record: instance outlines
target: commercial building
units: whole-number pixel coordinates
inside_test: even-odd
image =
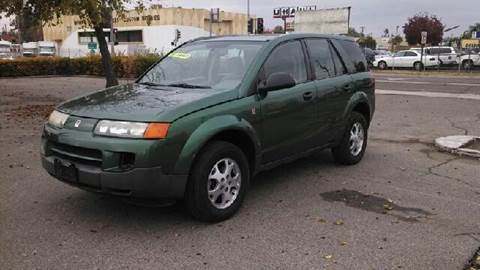
[[[246,14],[220,11],[218,21],[210,23],[210,11],[205,9],[164,8],[160,6],[155,6],[140,12],[134,10],[128,11],[121,17],[114,14],[113,25],[116,30],[116,40],[119,44],[115,46],[115,52],[126,55],[147,52],[167,52],[173,48],[172,42],[181,43],[194,38],[209,35],[211,30],[213,35],[227,35],[246,34],[248,19]],[[60,56],[75,57],[87,55],[92,51],[88,47],[88,43],[96,43],[93,30],[84,27],[78,16],[65,16],[60,19],[60,23],[51,25],[47,24],[43,27],[44,40],[56,42],[57,52]],[[104,29],[108,42],[110,38],[109,29]],[[98,54],[98,46],[94,50]]]

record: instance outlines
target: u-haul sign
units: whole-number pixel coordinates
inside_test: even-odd
[[[307,6],[287,7],[283,7],[275,8],[273,11],[273,18],[288,18],[295,17],[296,12],[301,11],[308,11],[315,10],[318,8],[314,5],[310,5],[312,6]]]

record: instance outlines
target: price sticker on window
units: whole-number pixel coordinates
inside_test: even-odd
[[[170,54],[169,57],[185,60],[190,58],[191,56],[192,55],[188,53],[174,52]]]

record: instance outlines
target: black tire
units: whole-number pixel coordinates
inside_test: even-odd
[[[473,62],[470,60],[465,60],[464,62],[463,60],[462,66],[464,70],[468,70],[472,69],[473,65]]]
[[[217,222],[225,220],[234,215],[239,209],[244,199],[248,189],[250,174],[248,162],[243,152],[236,146],[230,143],[223,141],[214,141],[205,146],[192,168],[184,199],[186,207],[194,218],[207,222]],[[240,170],[241,182],[237,197],[234,199],[232,204],[224,209],[220,209],[214,206],[209,197],[208,190],[210,172],[217,162],[226,158],[231,159],[237,163]]]
[[[365,152],[367,146],[368,136],[368,125],[366,120],[364,116],[358,112],[354,111],[351,115],[348,121],[347,127],[341,141],[339,145],[331,149],[335,162],[345,165],[352,165],[356,164],[361,161]],[[363,143],[361,149],[359,153],[355,155],[352,152],[350,148],[351,145],[350,140],[350,134],[353,127],[356,123],[360,124],[363,130],[364,137],[363,138]]]
[[[418,71],[422,71],[423,69],[423,63],[419,62],[415,62],[413,68],[414,66],[414,69]]]
[[[384,70],[388,68],[388,66],[386,62],[384,61],[380,61],[378,64],[378,68],[382,70]]]

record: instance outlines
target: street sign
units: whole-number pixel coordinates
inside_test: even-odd
[[[422,31],[421,34],[421,44],[424,45],[427,43],[427,37],[428,33],[426,31]]]
[[[220,22],[220,9],[218,8],[212,8],[211,11],[211,20],[213,23],[217,23]]]
[[[89,42],[88,45],[87,44],[89,50],[93,50],[93,51],[97,49],[97,43],[93,42]]]
[[[473,33],[472,31],[472,39],[480,39],[480,32],[478,32],[474,31]]]

